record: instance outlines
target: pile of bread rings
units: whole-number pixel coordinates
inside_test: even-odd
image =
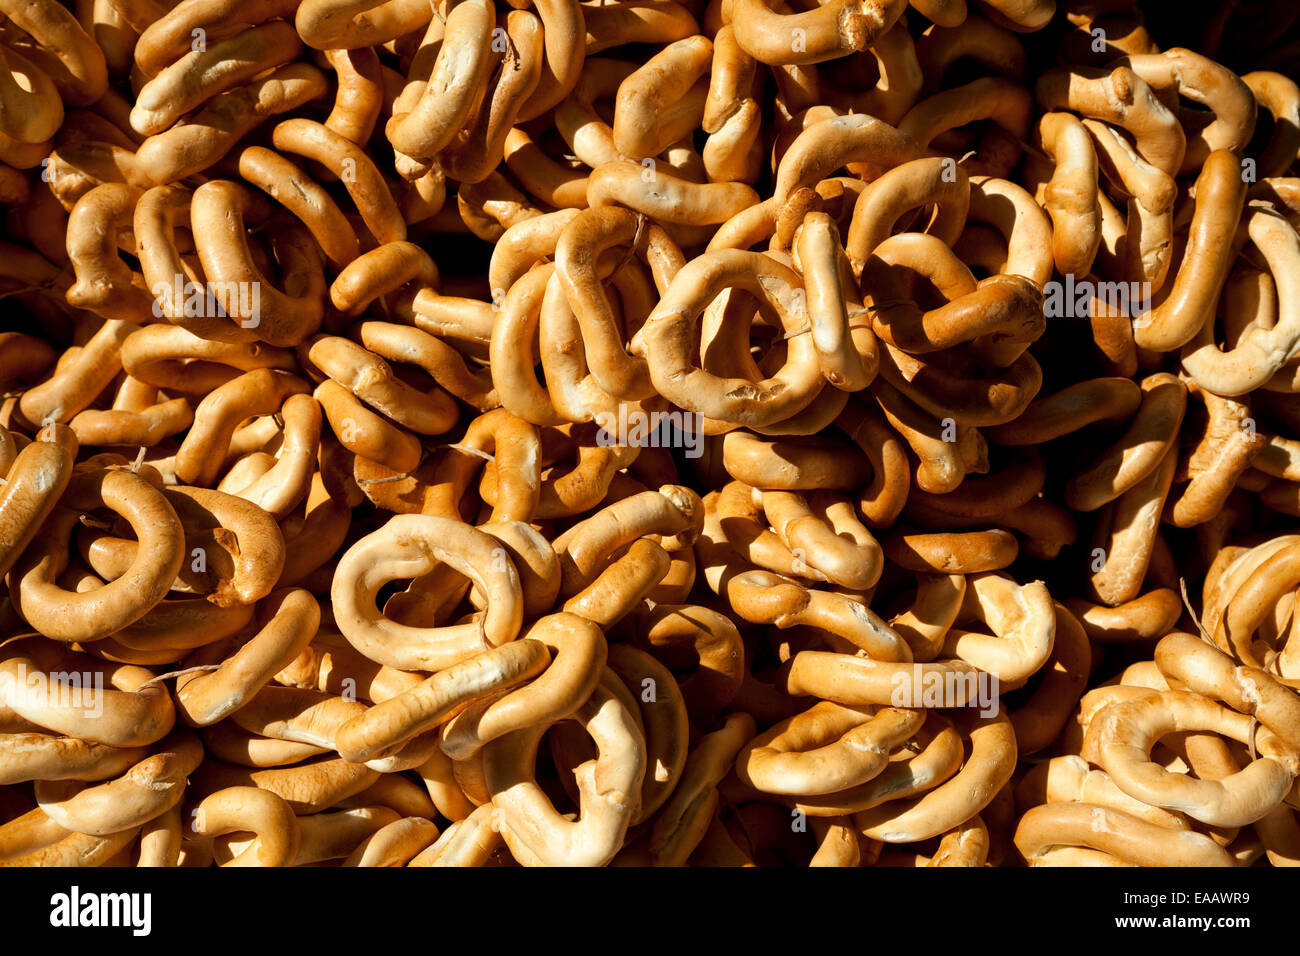
[[[762,0],[0,0],[0,329],[0,865],[681,866],[1300,865],[1300,852],[1300,11],[1256,0],[1218,5],[1209,21],[1106,0]]]

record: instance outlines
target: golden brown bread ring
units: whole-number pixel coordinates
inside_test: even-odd
[[[801,714],[775,725],[749,742],[737,757],[736,772],[742,783],[764,792],[792,796],[823,795],[858,786],[880,774],[887,767],[890,751],[910,738],[920,727],[925,717],[921,710],[852,708],[824,701]]]
[[[74,476],[45,548],[27,551],[13,569],[15,585],[11,595],[16,609],[40,632],[65,642],[98,640],[131,625],[146,615],[168,593],[184,559],[184,534],[178,517],[164,495],[145,479],[124,470],[102,470]],[[96,509],[105,506],[128,519],[140,542],[135,561],[122,577],[91,592],[75,593],[58,586],[57,579],[69,563],[69,534],[80,513],[72,508]]]
[[[493,741],[484,751],[487,786],[501,823],[502,836],[517,860],[524,865],[603,865],[613,859],[622,844],[632,816],[636,813],[646,764],[645,742],[626,707],[608,690],[598,684],[588,702],[574,715],[596,742],[598,757],[575,768],[582,804],[577,821],[571,823],[558,814],[532,778],[537,749],[547,726],[524,728]]]
[[[1131,488],[1155,470],[1177,438],[1187,403],[1187,389],[1181,380],[1167,373],[1155,373],[1141,381],[1142,402],[1124,434],[1092,466],[1068,479],[1065,501],[1073,510],[1094,511]]]
[[[1015,560],[1020,548],[1014,535],[999,529],[977,532],[927,533],[907,533],[897,531],[885,537],[883,544],[886,558],[906,570],[923,573],[951,573],[968,574],[1005,568]]]
[[[1170,829],[1146,822],[1119,810],[1080,803],[1053,803],[1031,808],[1019,821],[1015,835],[1016,846],[1031,865],[1050,865],[1053,849],[1064,846],[1079,846],[1093,848],[1129,864],[1152,866],[1235,866],[1231,856],[1208,836]]]
[[[235,857],[221,864],[225,866],[288,866],[293,864],[298,854],[300,835],[298,819],[288,801],[268,790],[246,786],[232,786],[209,794],[191,810],[190,829],[195,835],[212,840],[228,833],[249,832],[255,834],[254,840]]]
[[[853,822],[861,835],[888,843],[916,842],[952,829],[986,807],[1010,778],[1016,764],[1016,747],[1014,731],[1006,714],[1000,712],[993,716],[982,716],[962,721],[969,729],[969,749],[965,762],[957,774],[935,788],[918,797],[890,802],[853,814]]]
[[[155,753],[130,768],[124,775],[108,782],[86,784],[76,781],[36,781],[35,792],[38,805],[59,825],[75,832],[104,836],[142,825],[160,815],[180,802],[184,794],[188,776],[200,763],[204,754],[202,746],[192,731],[180,729],[159,743]]]
[[[1038,396],[1014,421],[985,429],[984,434],[996,444],[1016,446],[1039,445],[1070,433],[1095,422],[1128,417],[1137,411],[1142,399],[1142,394],[1137,384],[1126,378],[1111,377],[1085,380],[1047,396]]]
[[[50,424],[37,433],[36,439],[12,457],[4,472],[5,484],[0,493],[0,575],[7,574],[40,530],[70,482],[79,443],[74,432],[66,426]]]

